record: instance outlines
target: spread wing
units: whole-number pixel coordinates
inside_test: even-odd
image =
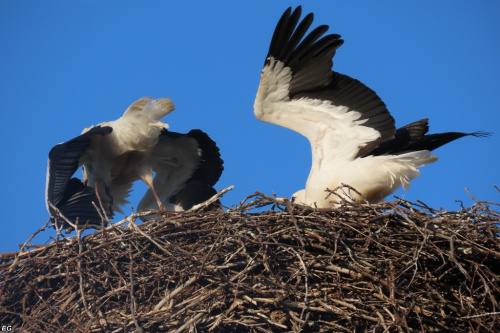
[[[220,152],[215,142],[205,133],[200,130],[192,130],[188,133],[184,134],[163,130],[158,143],[151,156],[155,177],[153,181],[153,186],[164,205],[174,204],[181,207],[185,210],[208,199],[216,193],[213,187],[220,177],[223,170],[223,161],[220,156]],[[139,211],[158,207],[153,195],[149,189],[137,207]]]
[[[373,150],[370,154],[376,156],[384,154],[392,154],[415,149],[411,149],[413,145],[423,138],[429,129],[428,123],[428,119],[426,118],[414,122],[397,129],[394,139],[386,141],[380,144],[377,148]]]
[[[489,137],[492,133],[480,131],[470,133],[458,132],[449,132],[430,134],[425,134],[429,131],[428,119],[426,118],[414,122],[397,129],[394,139],[381,143],[377,148],[370,152],[370,155],[378,156],[385,154],[396,154],[411,151],[415,151],[426,150],[431,151],[457,139],[467,136],[482,137]]]
[[[394,120],[383,102],[375,92],[357,80],[342,74],[332,71],[333,57],[343,41],[338,34],[323,35],[329,28],[324,24],[306,34],[313,21],[313,14],[307,14],[300,23],[301,6],[292,11],[289,7],[279,21],[273,35],[268,54],[265,61],[254,106],[254,113],[259,120],[289,128],[307,137],[313,147],[313,155],[317,154],[319,158],[352,160],[360,156],[365,156],[379,144],[393,138],[395,133]]]
[[[78,168],[80,159],[85,152],[92,144],[92,138],[96,135],[105,135],[111,133],[112,128],[108,126],[103,127],[97,126],[90,129],[83,134],[71,140],[57,145],[52,148],[49,154],[47,171],[46,194],[47,209],[52,216],[56,215],[54,210],[50,207],[49,202],[57,208],[67,218],[74,223],[78,217],[81,225],[87,223],[100,225],[102,220],[92,204],[94,201],[98,206],[98,199],[93,188],[86,186],[79,178],[71,178]],[[113,217],[113,212],[111,208],[111,197],[105,196],[100,198],[105,210],[105,214],[109,217]],[[58,221],[64,225],[62,219]]]

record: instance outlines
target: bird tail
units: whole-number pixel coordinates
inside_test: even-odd
[[[124,117],[141,114],[149,117],[155,120],[159,120],[171,112],[176,108],[170,98],[160,98],[155,100],[150,97],[144,97],[134,102],[128,107],[123,116]]]
[[[155,120],[159,120],[171,112],[176,108],[170,98],[158,98],[160,99],[153,100],[146,105],[143,110],[144,114]]]
[[[386,167],[390,173],[394,183],[400,183],[407,191],[410,187],[410,181],[414,179],[420,175],[418,168],[428,164],[434,163],[439,158],[435,155],[433,155],[427,150],[421,150],[419,151],[414,151],[402,154],[390,156],[390,158],[393,163],[388,163]]]

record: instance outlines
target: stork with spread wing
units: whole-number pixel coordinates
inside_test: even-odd
[[[429,152],[460,137],[469,135],[478,137],[490,135],[483,132],[466,133],[454,132],[426,135],[428,128],[428,119],[423,119],[396,130],[394,119],[376,93],[358,80],[332,70],[334,54],[344,41],[336,33],[324,36],[329,26],[321,25],[307,33],[313,21],[313,13],[308,14],[300,22],[301,10],[300,6],[292,12],[291,8],[287,9],[276,26],[262,72],[254,107],[255,116],[262,121],[286,127],[303,135],[310,141],[312,152],[312,167],[304,189],[293,194],[296,202],[317,207],[331,207],[336,198],[328,198],[327,188],[333,189],[344,184],[350,185],[362,195],[351,193],[356,201],[377,203],[403,185],[406,190],[410,187],[410,181],[420,174],[418,168],[436,161],[437,157]]]
[[[59,213],[73,223],[78,221],[80,226],[98,227],[116,211],[121,212],[120,206],[126,204],[133,183],[137,180],[142,180],[149,188],[138,206],[138,210],[157,208],[164,210],[185,210],[208,199],[217,193],[213,187],[218,180],[223,170],[223,163],[216,143],[205,133],[200,130],[192,130],[186,134],[175,133],[167,130],[168,125],[159,120],[174,110],[174,105],[170,99],[162,98],[155,100],[151,98],[141,98],[132,104],[119,119],[85,129],[81,135],[53,147],[49,154],[47,173],[46,198],[47,208],[56,226],[71,229]],[[83,166],[83,181],[73,176],[76,170]]]

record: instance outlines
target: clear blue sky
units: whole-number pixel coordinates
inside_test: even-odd
[[[274,27],[286,7],[302,4],[295,1],[7,1],[0,1],[0,95],[2,120],[1,207],[0,252],[13,251],[49,219],[44,200],[47,154],[54,145],[77,136],[87,126],[119,118],[130,103],[143,96],[171,97],[177,109],[165,119],[173,131],[186,132],[193,128],[203,129],[218,143],[225,163],[225,170],[217,186],[219,190],[235,184],[235,189],[223,198],[223,204],[230,206],[257,190],[267,194],[287,196],[304,187],[310,166],[310,150],[307,140],[296,133],[256,120],[253,114],[253,104],[261,70]],[[500,202],[500,195],[492,186],[499,185],[500,143],[498,96],[500,92],[500,19],[500,1],[303,1],[304,12],[315,12],[315,25],[328,24],[331,32],[342,34],[345,42],[335,57],[335,70],[360,80],[375,90],[384,101],[400,126],[425,117],[430,117],[431,132],[487,130],[497,133],[489,139],[465,138],[438,149],[439,161],[422,169],[422,175],[414,181],[409,193],[402,190],[396,193],[410,200],[421,200],[436,208],[460,209],[455,200],[463,200],[468,207],[472,202],[463,188],[468,188],[479,199]],[[136,206],[145,189],[140,186],[130,200]],[[36,242],[43,243],[51,233],[45,232]]]

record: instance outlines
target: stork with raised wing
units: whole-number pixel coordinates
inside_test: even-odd
[[[326,208],[341,200],[342,195],[336,198],[328,195],[327,189],[332,190],[344,184],[349,185],[357,191],[350,194],[355,201],[377,203],[400,187],[409,189],[411,180],[420,175],[418,168],[436,161],[437,157],[431,151],[456,139],[466,136],[485,137],[490,133],[480,132],[469,133],[451,132],[427,135],[429,120],[423,119],[396,130],[394,119],[376,93],[358,80],[332,70],[334,54],[344,41],[336,33],[324,36],[329,26],[321,25],[307,33],[313,21],[313,13],[308,14],[300,22],[301,6],[292,11],[289,7],[279,21],[274,32],[261,74],[260,83],[254,105],[254,113],[259,120],[288,128],[305,136],[310,141],[312,152],[312,167],[304,189],[293,194],[296,202],[312,206]]]
[[[223,170],[223,163],[216,143],[205,133],[200,130],[193,130],[186,134],[175,133],[167,130],[168,125],[159,120],[174,110],[174,105],[170,99],[162,98],[155,100],[151,98],[141,98],[129,106],[121,118],[85,129],[80,136],[53,147],[49,154],[47,173],[46,198],[47,207],[55,225],[70,229],[60,214],[73,223],[78,222],[80,226],[95,227],[100,225],[117,212],[122,212],[120,207],[126,204],[133,183],[137,180],[142,180],[149,188],[138,206],[139,210],[158,208],[162,210],[185,210],[208,199],[217,193],[213,187],[218,180]],[[83,181],[77,178],[71,178],[78,168],[83,166]]]

